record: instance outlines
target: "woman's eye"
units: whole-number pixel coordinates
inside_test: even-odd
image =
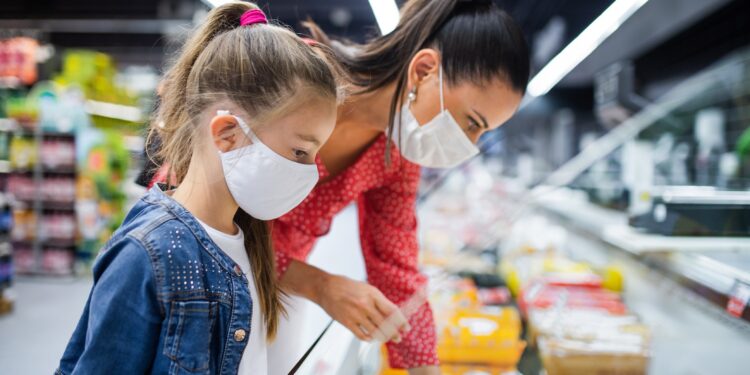
[[[475,121],[470,119],[469,122],[468,130],[471,131],[476,131],[480,129],[480,127]]]
[[[302,159],[307,157],[308,155],[309,154],[305,151],[297,149],[294,149],[293,152],[295,157],[299,159]]]

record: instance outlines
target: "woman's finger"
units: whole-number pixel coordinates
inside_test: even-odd
[[[378,310],[378,314],[383,318],[379,324],[379,328],[387,339],[386,341],[392,341],[396,343],[401,342],[401,336],[405,334],[408,330],[408,323],[400,310],[383,296],[383,298],[378,305],[376,298],[376,310]]]
[[[403,333],[408,332],[411,328],[406,318],[397,306],[382,295],[378,298],[375,298],[376,305],[381,314],[384,316],[389,325],[395,327],[395,330]]]
[[[353,320],[352,320],[345,323],[341,323],[354,334],[359,340],[364,341],[371,341],[372,337],[366,327],[365,327],[364,331],[361,325]]]

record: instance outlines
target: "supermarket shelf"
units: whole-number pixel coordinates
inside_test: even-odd
[[[750,263],[747,259],[750,254],[750,238],[700,237],[671,237],[639,233],[627,225],[627,218],[625,214],[597,206],[582,199],[573,192],[561,190],[549,194],[535,203],[537,208],[562,220],[569,225],[594,237],[606,245],[620,250],[652,268],[666,275],[684,287],[697,293],[706,300],[722,310],[727,309],[727,303],[738,283],[750,284]],[[745,320],[750,321],[750,317],[742,316]],[[726,312],[722,318],[730,318]]]
[[[6,160],[0,160],[0,173],[4,174],[11,173],[12,171],[10,161]]]
[[[18,124],[15,120],[6,118],[0,118],[0,132],[7,132],[16,131],[18,128]]]
[[[44,174],[53,174],[74,175],[77,173],[76,169],[72,167],[63,168],[59,168],[43,167],[41,172]],[[6,173],[25,174],[33,174],[35,171],[32,169],[13,169]]]
[[[596,235],[609,244],[634,254],[641,254],[653,252],[677,252],[696,251],[701,252],[720,251],[750,251],[750,238],[738,237],[692,237],[666,236],[643,233],[627,225],[627,216],[623,213],[600,207],[571,195],[564,191],[559,191],[550,194],[537,201],[537,205],[545,210],[572,222],[586,230]]]
[[[63,279],[63,280],[72,278],[75,276],[75,272],[72,267],[63,271],[50,271],[42,269],[30,270],[26,270],[16,269],[15,274],[20,276],[33,277],[43,277],[51,279]]]
[[[45,201],[41,201],[41,210],[68,211],[75,211],[76,202],[65,202]],[[30,210],[34,205],[34,201],[29,199],[16,199],[15,202],[25,206],[20,208],[28,207]]]
[[[602,234],[602,238],[611,244],[633,253],[641,254],[651,252],[686,252],[690,251],[697,252],[715,251],[719,252],[724,251],[739,251],[750,250],[750,238],[734,237],[671,237],[641,233],[629,226],[623,225],[614,225],[604,228]]]
[[[12,246],[5,245],[8,244],[12,244],[8,241],[4,241],[0,243],[0,258],[13,256],[12,255]]]
[[[77,244],[76,240],[72,239],[54,239],[50,238],[39,242],[43,248],[76,248]],[[27,239],[25,240],[15,240],[11,242],[18,244],[22,244],[30,246],[34,243],[34,240]]]
[[[734,318],[724,311],[725,306],[715,300],[716,294],[705,288],[688,286],[680,275],[697,276],[690,273],[701,268],[690,260],[696,253],[677,253],[677,257],[685,259],[691,270],[686,269],[670,254],[658,254],[664,258],[664,263],[658,263],[649,255],[638,257],[611,246],[603,246],[601,239],[571,229],[567,248],[576,259],[590,261],[597,266],[616,265],[623,271],[625,285],[623,297],[629,308],[651,328],[653,337],[652,358],[648,374],[707,374],[746,375],[745,361],[750,348],[750,323]]]
[[[75,133],[69,132],[52,131],[46,130],[42,130],[42,137],[57,138],[75,138]],[[23,137],[33,137],[36,135],[32,129],[24,129],[22,130],[16,130],[16,134]]]

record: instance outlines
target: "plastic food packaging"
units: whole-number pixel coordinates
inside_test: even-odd
[[[438,357],[442,363],[477,364],[482,364],[508,368],[515,368],[526,345],[524,341],[519,339],[521,331],[521,322],[517,311],[512,308],[484,308],[480,310],[468,309],[459,309],[454,312],[447,323],[441,327],[438,342]]]
[[[520,294],[518,299],[519,307],[524,316],[528,316],[529,310],[536,309],[545,309],[557,307],[591,309],[601,309],[613,314],[626,314],[627,308],[621,300],[620,295],[604,289],[599,288],[583,287],[564,287],[548,284],[543,281],[532,284]]]
[[[50,169],[70,169],[75,167],[75,143],[68,140],[50,139],[46,139],[42,142],[41,151],[41,161],[44,167]]]
[[[621,315],[611,314],[602,309],[559,308],[555,309],[532,309],[529,316],[529,337],[536,342],[546,370],[549,375],[628,374],[646,374],[650,355],[650,332],[648,327],[640,323],[636,316],[628,314]]]
[[[616,374],[639,375],[647,373],[650,356],[649,345],[650,338],[648,328],[640,324],[622,325],[622,326],[599,332],[594,336],[587,339],[574,339],[563,337],[543,337],[539,339],[539,347],[542,360],[548,375],[585,375]]]
[[[52,214],[45,214],[42,218],[41,223],[43,240],[57,240],[70,241],[74,239],[76,234],[76,220],[75,216],[71,214],[54,213]]]
[[[18,170],[31,170],[36,163],[37,155],[35,142],[31,138],[19,137],[12,137],[9,148],[11,167]]]
[[[47,248],[43,250],[42,263],[42,267],[44,271],[50,274],[61,275],[68,275],[73,272],[74,253],[65,249]]]
[[[13,221],[14,223],[11,230],[11,237],[13,241],[30,241],[34,239],[36,234],[36,219],[34,213],[29,210],[13,210]]]
[[[439,367],[442,375],[517,375],[519,374],[514,367],[510,368],[503,366],[497,366],[477,364],[464,364],[442,363]],[[393,369],[388,366],[387,352],[384,345],[381,350],[381,360],[382,366],[379,375],[408,375],[408,371],[400,369]]]
[[[511,300],[511,296],[509,290],[505,287],[497,287],[493,288],[485,288],[477,290],[477,295],[478,299],[481,304],[486,306],[495,305],[503,305],[509,303]]]
[[[30,246],[18,244],[14,245],[14,249],[13,260],[16,272],[23,274],[26,273],[30,273],[34,271],[35,259],[32,250]]]

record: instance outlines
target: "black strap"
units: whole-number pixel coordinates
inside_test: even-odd
[[[331,320],[310,347],[290,371],[288,374],[290,375],[295,374],[306,359],[312,351],[317,345],[323,336],[331,326],[334,320]]]

